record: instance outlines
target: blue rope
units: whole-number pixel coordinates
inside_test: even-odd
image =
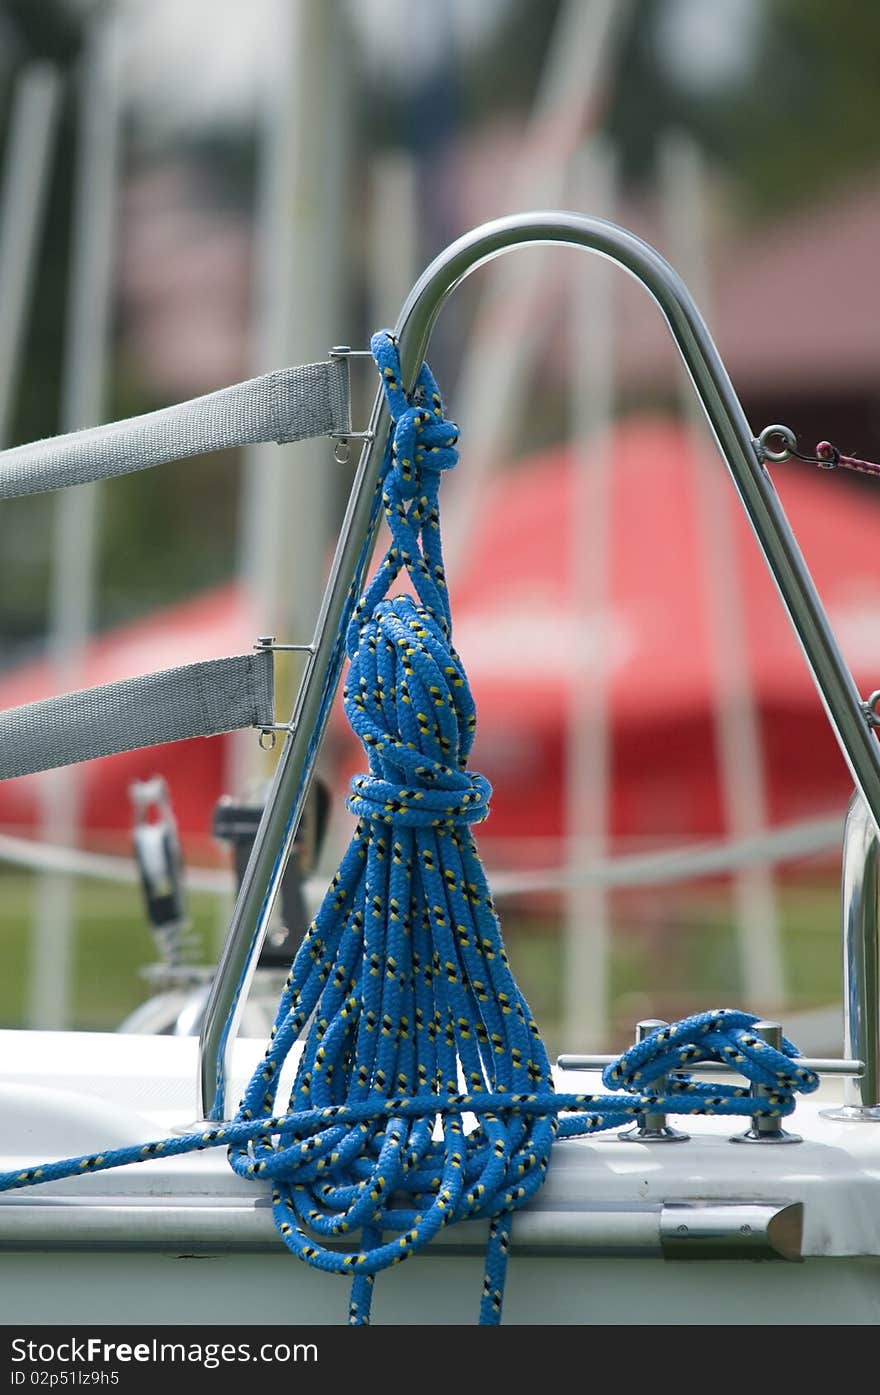
[[[456,464],[457,427],[445,419],[435,381],[424,364],[411,395],[405,394],[394,336],[382,331],[371,340],[393,422],[381,483],[392,543],[354,613],[346,638],[351,667],[344,693],[345,711],[369,758],[369,772],[354,778],[347,807],[358,819],[354,835],[288,975],[264,1058],[247,1088],[234,1122],[191,1134],[0,1174],[0,1191],[215,1146],[227,1146],[232,1168],[242,1177],[271,1183],[275,1224],[287,1248],[311,1267],[352,1277],[350,1322],[368,1323],[374,1275],[424,1248],[441,1228],[456,1221],[485,1218],[489,1229],[480,1323],[500,1322],[512,1213],[530,1201],[545,1179],[554,1139],[596,1134],[647,1112],[783,1117],[795,1109],[794,1091],[814,1091],[819,1079],[798,1064],[791,1042],[778,1052],[753,1033],[754,1015],[725,1009],[701,1013],[653,1033],[604,1070],[603,1081],[615,1094],[556,1093],[546,1048],[508,963],[491,896],[469,826],[487,817],[490,784],[465,768],[475,733],[475,707],[464,669],[454,647],[440,536],[438,496],[441,473]],[[689,1065],[715,1059],[769,1090],[758,1111],[747,1087],[692,1081]],[[277,1112],[280,1072],[294,1044],[304,1036],[302,1053],[286,1106]],[[402,571],[408,575],[414,594],[386,595]]]

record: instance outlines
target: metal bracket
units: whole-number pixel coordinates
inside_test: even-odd
[[[313,643],[301,644],[278,644],[274,636],[269,636],[259,636],[252,647],[258,651],[287,652],[299,652],[314,653],[315,647]]]
[[[274,635],[259,636],[252,647],[259,652],[300,652],[313,654],[315,650],[314,644],[278,644]],[[277,743],[276,732],[283,732],[289,735],[294,729],[293,724],[290,722],[265,724],[260,727],[259,742],[260,748],[267,751],[273,750]]]
[[[351,431],[339,433],[330,433],[330,438],[336,442],[334,450],[334,457],[338,464],[345,464],[349,462],[351,457],[351,440],[358,440],[368,442],[374,440],[374,432],[368,429],[363,431]],[[362,350],[353,349],[346,345],[339,345],[333,347],[329,352],[329,359],[334,360],[348,360],[354,358],[373,358],[372,351],[368,349]]]
[[[336,443],[334,450],[334,458],[338,464],[347,464],[351,458],[351,452],[350,441],[355,440],[361,440],[367,442],[374,440],[374,433],[368,430],[363,431],[353,431],[342,433],[329,433],[331,437]]]

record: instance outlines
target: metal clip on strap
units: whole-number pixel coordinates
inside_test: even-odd
[[[350,430],[349,366],[346,357],[336,356],[327,361],[277,371],[159,411],[36,442],[0,452],[0,498],[19,497],[120,476],[176,460],[258,442],[286,443],[318,436],[344,437]]]
[[[47,699],[0,713],[0,779],[6,779],[126,751],[201,736],[209,736],[247,727],[270,727],[274,720],[273,657],[270,650],[201,662]]]

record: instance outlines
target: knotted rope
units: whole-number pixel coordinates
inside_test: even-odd
[[[545,1179],[554,1140],[600,1132],[648,1111],[781,1117],[794,1110],[794,1092],[815,1090],[818,1078],[797,1064],[791,1042],[780,1053],[751,1032],[755,1016],[723,1009],[696,1015],[655,1033],[626,1052],[602,1076],[614,1095],[555,1092],[543,1040],[508,964],[498,921],[469,825],[487,817],[490,786],[465,768],[475,732],[475,708],[464,669],[454,648],[440,537],[438,495],[441,473],[456,463],[457,430],[445,417],[434,379],[424,364],[410,397],[403,390],[396,341],[385,331],[371,341],[394,425],[384,461],[383,502],[393,541],[352,618],[347,637],[350,671],[344,694],[345,710],[368,755],[369,773],[354,778],[347,807],[359,818],[353,838],[294,962],[282,995],[269,1044],[232,1125],[0,1175],[0,1191],[224,1144],[238,1175],[271,1183],[275,1223],[288,1249],[312,1267],[353,1277],[350,1322],[368,1323],[374,1274],[423,1249],[442,1227],[459,1220],[487,1218],[489,1233],[480,1322],[500,1322],[512,1213],[530,1200]],[[704,1059],[719,1060],[769,1090],[759,1110],[745,1087],[692,1081],[687,1068]],[[303,1035],[302,1052],[284,1112],[276,1113],[282,1066]],[[405,571],[416,594],[387,597],[389,586]]]
[[[279,1068],[310,1012],[315,1011],[289,1103],[292,1111],[342,1103],[383,1105],[390,1093],[412,1098],[421,1106],[415,1116],[379,1111],[350,1131],[339,1125],[303,1142],[269,1139],[234,1154],[231,1165],[248,1176],[256,1169],[272,1176],[278,1229],[293,1252],[326,1271],[355,1274],[350,1320],[367,1321],[373,1274],[424,1247],[443,1225],[462,1219],[493,1218],[482,1321],[499,1312],[508,1240],[507,1213],[527,1200],[542,1182],[556,1125],[555,1113],[503,1114],[479,1107],[479,1127],[466,1135],[462,1109],[446,1110],[440,1137],[435,1136],[436,1102],[468,1093],[533,1096],[552,1093],[551,1067],[537,1028],[510,972],[491,898],[469,827],[488,815],[489,782],[465,769],[475,730],[475,708],[465,673],[454,647],[440,536],[438,497],[441,472],[456,465],[457,429],[443,417],[441,397],[426,365],[409,400],[402,387],[396,343],[381,333],[371,341],[393,421],[383,476],[383,505],[393,541],[352,618],[346,642],[351,665],[343,697],[346,713],[369,758],[369,774],[354,778],[348,808],[359,817],[352,844],[293,968],[266,1062],[267,1079],[255,1078],[242,1104],[252,1114],[272,1112]],[[349,1255],[315,1244],[314,1238],[335,1239],[361,1229],[361,1249]],[[402,570],[416,593],[385,597]]]

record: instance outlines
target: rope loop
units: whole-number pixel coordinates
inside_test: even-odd
[[[403,392],[397,343],[386,330],[373,336],[372,347],[379,367],[393,425],[385,462],[383,504],[393,541],[355,613],[347,638],[351,665],[343,696],[346,713],[370,760],[370,773],[354,778],[347,807],[359,817],[418,829],[476,823],[488,817],[491,787],[484,776],[465,771],[476,728],[476,711],[464,667],[451,642],[451,619],[440,538],[438,494],[440,472],[456,463],[457,428],[444,418],[439,391],[427,365],[423,365],[410,399]],[[403,569],[408,573],[416,593],[387,597],[388,588]]]
[[[347,802],[347,808],[357,816],[396,824],[401,827],[418,828],[465,825],[483,821],[488,815],[488,798],[491,788],[486,778],[477,773],[464,775],[464,784],[461,792],[444,789],[403,788],[386,780],[368,776],[357,776],[352,781],[352,793]]]
[[[361,628],[372,618],[377,606],[399,574],[406,570],[427,618],[437,627],[448,644],[451,634],[451,618],[442,553],[438,499],[441,473],[457,464],[458,426],[444,417],[441,397],[428,365],[423,363],[409,398],[404,391],[397,342],[387,329],[372,336],[371,347],[379,369],[392,423],[382,471],[382,497],[385,516],[392,536],[392,544],[355,609],[347,636],[347,653],[352,660],[361,646]]]
[[[819,1077],[815,1072],[797,1065],[797,1048],[785,1038],[781,1052],[767,1043],[752,1030],[759,1017],[734,1009],[714,1009],[682,1019],[654,1032],[631,1047],[603,1071],[603,1083],[612,1090],[626,1089],[650,1094],[662,1079],[670,1111],[683,1108],[676,1096],[702,1097],[707,1102],[745,1098],[749,1092],[744,1087],[694,1082],[687,1067],[708,1059],[728,1065],[732,1071],[744,1076],[748,1081],[768,1087],[772,1092],[771,1102],[779,1115],[791,1113],[795,1106],[794,1092],[811,1093],[819,1087]],[[694,1104],[684,1107],[693,1112]]]
[[[371,347],[380,375],[393,425],[390,447],[390,468],[386,475],[389,497],[393,500],[411,500],[434,477],[432,488],[438,487],[440,473],[455,466],[459,458],[456,448],[459,432],[456,424],[444,418],[442,400],[437,384],[427,364],[422,364],[412,392],[409,396],[404,392],[396,337],[386,330],[372,335]]]

